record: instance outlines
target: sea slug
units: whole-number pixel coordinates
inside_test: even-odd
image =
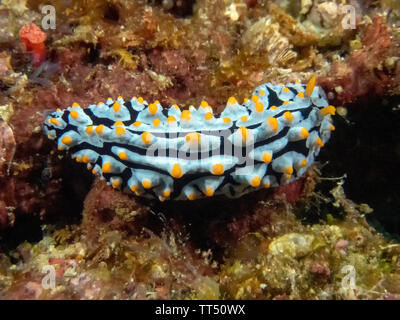
[[[335,114],[335,108],[329,105],[324,91],[316,85],[314,76],[306,86],[298,82],[285,85],[266,83],[256,88],[251,97],[241,104],[233,97],[228,99],[226,107],[220,115],[214,115],[211,106],[204,100],[198,109],[192,106],[182,112],[176,104],[164,109],[158,101],[149,104],[140,97],[126,101],[120,97],[83,108],[76,103],[64,110],[58,109],[47,116],[44,123],[44,131],[50,139],[57,139],[58,150],[68,150],[77,161],[86,164],[89,170],[104,179],[115,188],[141,196],[163,200],[191,200],[220,194],[230,197],[237,197],[254,190],[282,185],[299,178],[313,162],[320,149],[328,140],[334,128],[331,116]]]

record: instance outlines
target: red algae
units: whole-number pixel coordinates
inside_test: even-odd
[[[46,56],[45,39],[46,41],[47,36],[36,24],[30,24],[32,25],[27,25],[21,28],[19,32],[20,37],[22,42],[25,44],[26,50],[32,52],[32,64],[36,67],[40,66],[45,60]]]
[[[400,50],[393,43],[390,27],[385,22],[384,17],[379,16],[375,16],[370,23],[366,22],[361,28],[361,38],[360,42],[361,48],[355,48],[347,58],[343,61],[333,63],[329,77],[323,77],[319,79],[319,83],[330,91],[335,93],[336,99],[341,106],[355,101],[359,98],[364,96],[373,94],[379,96],[386,94],[397,87],[400,80],[399,68],[396,68],[396,63],[392,66],[388,65],[390,58],[399,56]]]
[[[276,188],[275,192],[276,196],[283,195],[288,203],[293,203],[299,200],[303,192],[304,185],[305,181],[303,180],[306,178],[302,178],[287,184],[287,185]]]

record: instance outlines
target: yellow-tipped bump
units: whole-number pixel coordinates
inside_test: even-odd
[[[328,115],[329,114],[333,116],[334,114],[335,116],[336,108],[334,106],[330,105],[326,107],[325,107],[320,110],[320,113],[324,116]]]
[[[112,187],[116,189],[117,188],[120,186],[120,180],[118,179],[116,179],[112,181]]]
[[[106,162],[102,165],[102,169],[103,173],[110,173],[111,171],[111,164],[110,162]]]
[[[123,127],[119,126],[118,125],[115,129],[116,136],[117,135],[124,135],[126,131],[125,130]]]
[[[258,112],[262,112],[264,111],[264,107],[262,103],[261,102],[257,102],[255,105],[255,110]]]
[[[270,153],[266,152],[263,153],[263,158],[262,158],[264,162],[268,163],[272,161],[272,155]]]
[[[141,136],[142,140],[142,142],[146,145],[150,144],[152,140],[152,134],[148,132],[143,132]]]
[[[167,123],[171,124],[176,122],[176,118],[174,116],[170,116],[166,119]]]
[[[82,157],[82,162],[85,163],[89,163],[89,155],[88,154],[84,154]]]
[[[93,126],[87,126],[85,131],[89,136],[93,131]]]
[[[171,191],[169,189],[165,189],[167,190],[164,190],[163,195],[165,198],[169,198],[171,194]]]
[[[138,127],[142,124],[141,123],[140,121],[135,121],[133,124],[133,126]]]
[[[186,142],[190,143],[191,144],[196,145],[200,143],[201,138],[201,134],[197,132],[191,132],[193,133],[188,133],[185,137]]]
[[[300,138],[303,139],[307,139],[309,135],[309,131],[305,128],[302,128],[300,131]]]
[[[293,121],[294,117],[292,113],[288,111],[283,114],[283,115],[286,121],[291,122],[289,121]]]
[[[72,110],[70,113],[70,115],[73,119],[77,119],[79,116],[78,112],[76,110]]]
[[[196,198],[195,194],[192,193],[192,194],[187,195],[187,198],[192,201],[193,200],[197,199]]]
[[[148,108],[149,112],[154,115],[154,113],[155,115],[158,109],[157,105],[153,103],[154,104],[150,104]]]
[[[251,181],[251,185],[254,187],[258,187],[259,186],[261,182],[261,178],[258,176],[254,177]]]
[[[211,112],[207,112],[205,115],[205,120],[211,120],[213,118],[213,114]]]
[[[202,108],[207,108],[209,105],[207,102],[203,100],[200,105]]]
[[[217,175],[222,175],[224,172],[224,166],[220,163],[216,163],[218,164],[214,164],[212,168],[212,174]]]
[[[120,152],[118,155],[121,160],[127,160],[128,158],[127,154],[125,153],[127,152]]]
[[[156,128],[157,127],[159,126],[161,122],[160,119],[157,118],[153,120],[153,124]]]
[[[114,112],[118,112],[121,108],[121,106],[119,102],[116,102],[114,103],[112,109],[113,107]]]
[[[272,131],[277,132],[279,128],[279,123],[277,119],[273,117],[268,117],[267,120],[268,124],[272,130]]]
[[[183,110],[181,114],[181,120],[188,121],[190,121],[192,117],[192,115],[190,111],[188,110]]]
[[[53,125],[57,126],[61,123],[55,118],[51,118],[50,121]]]
[[[315,140],[315,144],[319,147],[323,147],[324,145],[324,144],[320,137],[317,137]]]
[[[104,129],[104,125],[100,124],[102,125],[100,125],[95,128],[95,132],[99,135],[103,133]]]
[[[177,179],[181,178],[183,175],[182,170],[179,164],[177,163],[176,162],[173,166],[172,170],[171,171],[171,176]]]
[[[70,136],[67,136],[63,137],[61,141],[62,143],[67,145],[72,143],[72,140]]]
[[[233,97],[231,97],[229,98],[227,103],[229,104],[227,105],[232,105],[237,104],[237,100]]]
[[[288,175],[292,175],[293,173],[293,167],[291,166],[289,166],[285,168],[284,173]]]
[[[311,97],[312,94],[315,87],[316,82],[316,78],[317,77],[313,76],[308,83],[305,90],[305,96],[310,97]]]
[[[214,191],[212,187],[211,186],[207,186],[205,190],[205,195],[208,197],[210,197],[214,195]]]
[[[145,178],[142,182],[142,184],[143,188],[148,189],[150,189],[152,186],[152,184],[150,180],[146,179]]]
[[[250,132],[249,134],[249,129],[248,129],[245,127],[241,127],[239,128],[241,135],[242,139],[245,143],[249,138]]]

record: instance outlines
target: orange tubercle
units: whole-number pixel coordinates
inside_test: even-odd
[[[251,185],[254,187],[258,187],[260,185],[261,181],[260,177],[258,176],[254,177],[251,181]]]
[[[181,178],[183,175],[182,170],[179,164],[177,163],[176,162],[173,166],[172,170],[171,171],[171,176],[177,179]]]
[[[216,163],[218,164],[214,164],[212,168],[212,174],[217,175],[222,175],[224,172],[224,166],[220,163]]]
[[[143,188],[148,189],[150,189],[152,186],[152,184],[150,180],[146,179],[145,178],[142,182],[142,184]]]

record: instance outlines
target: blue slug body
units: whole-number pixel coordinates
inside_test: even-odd
[[[214,115],[211,107],[204,100],[198,110],[192,106],[187,110],[181,111],[175,104],[166,110],[157,102],[150,104],[137,97],[125,102],[121,96],[116,100],[109,99],[104,103],[89,106],[84,109],[75,103],[64,110],[58,110],[47,116],[43,128],[49,138],[57,140],[59,150],[68,150],[77,161],[86,163],[88,168],[114,187],[130,193],[160,200],[189,200],[221,194],[231,197],[237,197],[254,190],[282,185],[299,178],[313,162],[321,147],[329,140],[333,127],[331,117],[335,112],[335,108],[329,105],[323,90],[316,86],[314,77],[307,86],[299,83],[280,85],[267,83],[256,88],[251,98],[240,105],[234,98],[230,98],[224,111],[218,116]]]

